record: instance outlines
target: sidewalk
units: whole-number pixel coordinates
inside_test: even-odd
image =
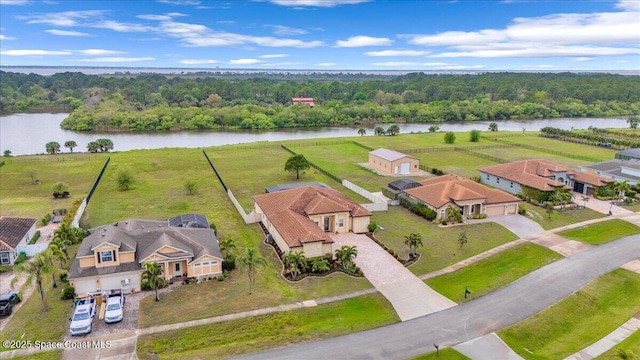
[[[636,330],[640,329],[640,314],[638,314],[610,333],[595,343],[564,359],[565,360],[590,360],[604,353],[618,344],[634,333]]]

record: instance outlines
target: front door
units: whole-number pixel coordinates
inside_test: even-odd
[[[329,232],[331,231],[330,226],[330,219],[329,217],[325,217],[324,220],[324,230],[325,232]]]
[[[174,263],[174,277],[179,277],[183,275],[181,269],[181,265],[178,261],[178,263]]]

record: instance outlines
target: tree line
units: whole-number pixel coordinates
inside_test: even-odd
[[[355,125],[363,123],[424,122],[551,118],[558,117],[598,117],[634,115],[640,113],[640,77],[608,74],[589,74],[491,73],[475,75],[430,75],[415,73],[401,76],[359,77],[341,77],[339,81],[322,78],[298,76],[294,78],[267,76],[240,79],[216,76],[186,77],[155,75],[142,75],[130,77],[87,75],[80,73],[62,73],[49,76],[0,72],[0,113],[36,110],[44,106],[65,106],[73,110],[70,117],[63,122],[63,128],[82,131],[115,129],[135,131],[162,130],[188,130],[224,128],[243,128],[264,129],[290,127]],[[291,98],[300,96],[313,97],[317,106],[291,105]]]

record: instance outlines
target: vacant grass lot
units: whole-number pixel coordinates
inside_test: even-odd
[[[224,358],[241,354],[257,352],[303,342],[312,341],[370,329],[398,322],[398,318],[389,302],[380,294],[376,293],[309,308],[247,318],[214,324],[138,337],[137,354],[140,359],[154,359],[156,355],[161,358],[179,359],[210,358]]]
[[[567,166],[572,168],[589,164],[589,162],[582,160],[578,160],[558,155],[539,152],[538,151],[514,147],[507,148],[498,148],[474,150],[476,152],[496,157],[510,161],[514,161],[530,159],[537,159],[542,158]],[[563,151],[561,147],[557,150]],[[505,139],[509,140],[510,138]]]
[[[555,150],[562,152],[591,157],[600,161],[609,160],[615,157],[616,150],[608,149],[600,147],[569,142],[537,136],[537,132],[536,135],[528,136],[504,137],[500,137],[500,139],[513,143],[517,143],[546,149]],[[543,151],[539,157],[547,157]],[[485,142],[490,142],[490,138],[489,140],[485,140]]]
[[[54,156],[48,155],[17,157],[5,157],[1,159],[7,163],[0,168],[0,176],[2,183],[0,190],[0,211],[2,216],[14,216],[42,218],[46,214],[57,208],[70,208],[75,200],[84,198],[87,194],[96,178],[108,155],[104,154],[59,154]],[[65,182],[69,187],[70,197],[65,199],[55,199],[52,195],[52,186],[58,182]],[[40,183],[36,185],[32,185],[31,173]]]
[[[543,229],[548,230],[553,229],[567,225],[577,223],[588,220],[604,217],[605,215],[587,208],[573,209],[567,209],[553,212],[549,220],[549,216],[543,208],[531,205],[532,204],[525,204],[527,209],[529,218],[539,223]]]
[[[409,249],[404,243],[404,237],[414,232],[421,234],[423,238],[424,247],[418,248],[418,252],[422,255],[418,262],[408,268],[417,275],[422,275],[440,269],[507,242],[516,240],[517,236],[498,224],[492,223],[480,223],[468,225],[441,228],[399,206],[389,207],[389,211],[374,213],[372,220],[385,229],[375,231],[375,236],[402,257],[407,258]],[[457,240],[462,231],[467,233],[468,243],[461,249]]]
[[[612,220],[589,225],[582,227],[561,232],[557,234],[569,239],[581,241],[593,245],[597,245],[612,241],[626,236],[638,234],[640,233],[640,227],[623,220],[615,219]]]
[[[42,310],[42,301],[36,289],[34,289],[30,297],[25,301],[21,308],[12,315],[12,318],[6,326],[0,333],[0,340],[58,341],[62,340],[69,326],[69,318],[72,314],[74,306],[72,300],[60,300],[60,292],[62,288],[60,280],[57,288],[52,288],[51,276],[45,276],[43,280],[45,296],[49,308],[46,312]],[[73,245],[68,248],[70,257],[74,257],[80,245]],[[42,359],[47,359],[56,354],[56,352],[47,352]],[[0,347],[0,351],[7,351],[2,347]],[[9,289],[2,289],[3,292]],[[35,287],[35,280],[33,284]]]
[[[447,360],[466,360],[470,358],[457,351],[452,348],[446,348],[444,349],[440,349],[439,353],[434,352],[416,357],[410,360],[434,360],[438,359]]]
[[[597,360],[603,360],[619,358],[622,359],[621,357],[616,357],[617,349],[623,349],[628,353],[630,352],[637,356],[640,354],[640,330],[638,330],[632,334],[632,335],[603,354],[595,358]]]
[[[498,332],[498,334],[513,350],[526,359],[561,359],[578,351],[600,339],[625,322],[640,310],[640,275],[626,270],[618,269],[599,278],[558,303],[530,318]]]
[[[444,140],[445,132],[438,133],[408,134],[401,134],[397,136],[371,136],[347,138],[345,139],[353,140],[373,148],[386,148],[394,150],[412,149],[430,147],[455,147],[474,146],[494,143],[483,139],[478,142],[474,143],[470,141],[470,132],[455,132],[456,138],[454,144],[446,144]],[[483,131],[482,134],[488,133]],[[479,125],[479,130],[482,130]]]
[[[552,250],[530,243],[525,243],[504,251],[454,272],[426,280],[427,285],[454,301],[460,303],[472,300],[506,285],[533,271],[563,257]],[[473,293],[467,299],[463,298],[465,286]]]

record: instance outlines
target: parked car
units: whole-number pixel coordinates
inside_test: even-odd
[[[112,293],[107,294],[106,305],[106,310],[104,316],[104,321],[107,323],[113,323],[118,322],[123,320],[123,307],[125,302],[125,298],[122,294],[120,290],[116,290],[111,292]]]
[[[12,314],[13,305],[21,301],[18,292],[14,291],[10,291],[0,295],[0,316],[8,316]]]
[[[85,298],[77,300],[77,301],[73,316],[70,320],[71,320],[70,327],[70,334],[74,336],[77,335],[82,335],[90,333],[92,329],[92,322],[95,316],[96,312],[96,303],[95,299],[91,298]]]

